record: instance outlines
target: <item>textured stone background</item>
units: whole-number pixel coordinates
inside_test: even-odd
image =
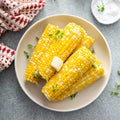
[[[0,40],[8,45],[13,48],[16,49],[18,43],[21,37],[28,28],[34,23],[38,20],[47,16],[57,14],[70,14],[79,16],[84,18],[92,23],[97,27],[98,27],[103,34],[106,38],[110,46],[110,47],[112,54],[112,73],[109,82],[106,87],[102,94],[98,97],[98,99],[88,106],[80,110],[74,111],[75,112],[63,113],[55,112],[47,110],[37,105],[28,98],[19,86],[16,76],[14,68],[14,64],[12,64],[12,66],[1,73],[0,74],[0,120],[119,120],[120,118],[120,96],[116,97],[117,96],[112,96],[110,95],[110,91],[114,89],[115,83],[119,81],[120,83],[120,76],[117,75],[117,70],[120,69],[120,52],[119,54],[120,46],[120,21],[117,22],[111,25],[105,25],[107,26],[98,23],[94,18],[91,13],[90,7],[91,3],[91,0],[56,0],[54,3],[54,0],[46,0],[47,4],[44,9],[42,9],[40,13],[37,16],[27,27],[22,30],[18,32],[13,33],[8,31],[0,38]]]

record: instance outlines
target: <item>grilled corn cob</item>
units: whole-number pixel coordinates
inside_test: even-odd
[[[42,92],[47,98],[50,101],[54,101],[55,99],[56,98],[68,88],[74,83],[81,77],[82,77],[83,73],[84,73],[92,66],[95,61],[95,57],[87,48],[83,47],[81,47],[81,48],[77,50],[74,54],[72,54],[64,64],[62,68],[59,72],[60,73],[57,73],[48,81],[44,87],[43,86]]]
[[[35,83],[38,83],[40,80],[40,76],[37,68],[38,64],[38,60],[42,59],[42,54],[49,48],[51,44],[53,44],[55,36],[54,33],[59,30],[58,26],[54,26],[50,24],[48,24],[39,40],[38,43],[35,48],[33,52],[27,67],[26,70],[24,77],[25,80]]]
[[[93,67],[90,68],[82,77],[83,78],[81,78],[76,82],[72,85],[65,91],[60,95],[58,95],[60,96],[56,98],[55,101],[63,100],[63,99],[68,97],[87,87],[94,82],[104,75],[104,67],[103,69],[102,65],[100,61],[96,59],[96,60]]]
[[[46,51],[42,57],[42,60],[37,62],[39,63],[38,70],[41,76],[48,81],[51,77],[52,76],[53,76],[56,70],[51,66],[51,63],[54,57],[56,56],[63,60],[63,62],[66,60],[73,51],[78,45],[79,43],[80,45],[81,39],[82,39],[84,35],[83,35],[84,33],[82,29],[79,25],[77,25],[74,23],[68,23],[70,24],[66,25],[64,29],[60,31],[56,31],[58,32],[54,34],[56,34],[55,43],[51,45],[51,46],[48,51]]]

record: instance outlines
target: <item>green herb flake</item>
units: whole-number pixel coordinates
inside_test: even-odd
[[[64,33],[65,32],[61,32],[61,36],[63,37]]]
[[[37,79],[39,78],[39,72],[37,71],[38,72],[34,72],[33,75],[34,78]]]
[[[120,70],[117,71],[118,75],[120,75]]]
[[[59,30],[54,34],[56,35],[55,40],[57,40],[63,37],[64,33]]]
[[[99,12],[103,12],[105,10],[105,6],[103,1],[101,0],[102,5],[101,6],[97,5],[98,10]]]
[[[34,46],[32,44],[28,44],[27,47],[30,49],[34,49]]]
[[[95,50],[93,49],[91,51],[93,55],[95,52]]]
[[[60,38],[62,38],[64,34],[63,31],[60,35]]]
[[[73,99],[76,97],[77,93],[73,94],[70,96],[72,100]]]
[[[55,92],[56,90],[56,89],[53,85],[52,87],[52,91]]]
[[[55,85],[57,86],[52,86],[52,92],[55,92],[57,89],[58,84]]]
[[[31,58],[30,57],[30,54],[26,51],[24,51],[24,55],[25,54],[27,59]]]
[[[36,36],[36,41],[38,42],[39,41],[39,37]]]
[[[56,42],[59,38],[57,35],[55,38]]]
[[[80,67],[81,66],[84,64],[80,63]]]
[[[93,63],[92,66],[93,68],[97,68],[96,67]]]
[[[119,92],[115,91],[111,91],[111,95],[115,95],[115,96],[119,95]]]
[[[54,35],[53,34],[49,34],[50,37]]]
[[[58,30],[57,30],[55,34],[56,35],[57,35],[62,31]]]
[[[120,88],[120,83],[116,83],[116,86],[119,90]]]

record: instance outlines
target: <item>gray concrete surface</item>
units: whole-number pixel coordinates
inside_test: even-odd
[[[25,94],[20,87],[17,80],[14,67],[14,63],[7,69],[0,73],[0,120],[120,120],[120,96],[111,96],[109,91],[113,90],[116,82],[120,82],[120,76],[117,75],[117,70],[120,69],[120,21],[117,22],[111,25],[105,25],[107,26],[98,23],[94,18],[91,13],[90,8],[91,0],[54,0],[46,0],[47,4],[45,7],[29,25],[20,31],[12,33],[14,32],[7,31],[0,39],[0,41],[4,42],[4,43],[13,48],[16,49],[16,48],[21,37],[28,28],[34,23],[38,20],[47,16],[57,14],[70,14],[79,16],[84,18],[92,23],[98,28],[100,29],[100,30],[106,38],[109,44],[112,54],[112,73],[109,81],[105,89],[101,95],[91,104],[83,109],[72,112],[66,113],[52,112],[54,111],[47,110],[39,106],[30,100]]]

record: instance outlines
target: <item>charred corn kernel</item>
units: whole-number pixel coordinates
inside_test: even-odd
[[[102,67],[102,63],[98,60],[96,58],[96,60],[94,64],[95,67],[91,67],[79,80],[72,85],[65,91],[58,96],[55,100],[56,101],[63,100],[63,99],[68,97],[87,87],[97,80],[104,75],[104,68]]]
[[[53,44],[55,36],[54,33],[60,29],[56,26],[54,26],[50,24],[48,24],[39,40],[38,43],[35,48],[30,59],[29,63],[28,63],[24,77],[25,80],[35,83],[38,83],[40,80],[40,75],[38,71],[37,66],[39,65],[38,62],[41,58],[42,60],[42,56],[47,49],[48,51],[48,47],[49,48],[51,44]]]
[[[46,51],[42,57],[42,60],[38,62],[39,64],[38,69],[41,76],[48,81],[51,77],[52,76],[53,76],[56,71],[51,65],[51,61],[52,62],[54,57],[56,56],[60,58],[64,62],[69,56],[78,45],[79,43],[80,45],[81,39],[82,39],[84,35],[83,34],[83,30],[80,26],[75,24],[76,23],[68,23],[70,24],[66,25],[64,29],[60,31],[58,31],[55,33],[56,37],[54,40],[55,41],[54,44],[52,44],[48,51]]]
[[[48,81],[44,87],[43,86],[42,92],[47,98],[50,101],[54,101],[55,99],[56,98],[68,88],[74,83],[81,77],[82,77],[83,73],[84,73],[91,67],[95,60],[95,56],[90,52],[90,50],[84,47],[81,47],[81,48],[77,50],[74,54],[72,54],[64,64],[62,68],[59,72],[60,73],[57,73]]]

